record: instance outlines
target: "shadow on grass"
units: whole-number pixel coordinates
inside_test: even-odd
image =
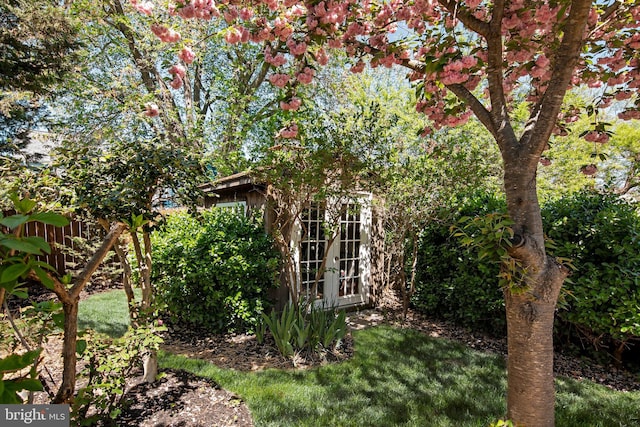
[[[129,317],[127,301],[125,293],[121,290],[114,290],[94,295],[80,302],[78,317],[78,326],[79,330],[86,329],[91,329],[114,338],[122,337],[127,331],[129,324]]]
[[[241,372],[219,368],[205,361],[162,353],[162,366],[185,370],[214,380],[222,387],[241,395],[251,410],[256,426],[385,426],[486,426],[505,415],[506,377],[503,357],[474,351],[452,341],[430,338],[413,330],[379,326],[354,333],[356,346],[354,359],[345,362],[304,371],[269,370],[255,373]],[[590,382],[559,378],[557,382],[556,425],[566,427],[640,426],[640,392],[618,392]]]
[[[103,320],[97,321],[90,319],[79,319],[78,324],[78,330],[87,329],[91,329],[96,331],[107,335],[112,338],[119,338],[123,336],[127,331],[129,325],[120,322],[116,320],[114,321]]]
[[[500,357],[474,352],[454,342],[430,338],[413,330],[377,327],[356,332],[356,352],[353,360],[306,371],[288,371],[272,370],[255,373],[242,373],[216,369],[208,371],[204,364],[188,363],[182,366],[199,375],[209,375],[224,387],[241,395],[250,407],[257,426],[454,426],[486,426],[504,414],[505,377],[504,363]]]

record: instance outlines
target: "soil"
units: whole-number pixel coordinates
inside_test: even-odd
[[[116,421],[118,426],[194,427],[207,426],[254,426],[248,408],[241,398],[221,388],[213,382],[182,371],[165,370],[159,380],[153,384],[140,383],[139,378],[127,386],[123,411]],[[349,333],[338,351],[317,357],[305,357],[301,355],[293,359],[286,359],[280,356],[273,343],[257,344],[255,336],[247,335],[218,336],[177,325],[169,325],[163,349],[170,352],[210,361],[218,366],[243,371],[253,371],[271,368],[286,369],[302,369],[345,360],[353,356],[353,341]],[[457,341],[477,350],[501,354],[506,358],[506,339],[498,339],[472,332],[448,323],[432,319],[410,310],[405,320],[398,310],[386,307],[385,311],[369,310],[351,314],[348,319],[349,325],[352,330],[383,324],[390,324],[404,328],[412,328],[433,337],[442,337]],[[606,366],[602,366],[560,353],[555,356],[555,374],[581,379],[587,379],[616,390],[625,391],[640,391],[640,374]],[[60,337],[54,337],[45,348],[46,363],[54,383],[61,373],[59,357],[61,342]],[[42,403],[48,403],[46,394],[42,393],[38,400]]]

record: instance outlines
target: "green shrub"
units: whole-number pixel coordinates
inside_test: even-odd
[[[268,308],[267,292],[276,284],[279,261],[271,240],[257,221],[219,209],[204,212],[198,220],[183,212],[170,216],[162,229],[153,233],[152,240],[154,266],[152,279],[157,288],[157,295],[160,303],[165,305],[173,318],[186,323],[204,327],[214,332],[241,332],[254,328],[260,313]]]
[[[577,270],[566,282],[564,288],[564,300],[558,312],[560,320],[587,335],[597,347],[614,345],[614,355],[618,360],[625,345],[640,336],[640,217],[637,207],[614,195],[586,191],[552,202],[542,208],[544,227],[555,248],[550,253],[557,257],[569,259]],[[429,223],[423,231],[420,242],[416,293],[411,301],[416,308],[429,314],[477,329],[500,331],[505,327],[503,295],[498,283],[499,266],[487,258],[479,260],[477,248],[465,249],[457,238],[451,236],[450,225],[458,223],[461,217],[483,216],[489,213],[504,211],[503,201],[486,195],[471,198],[446,221]],[[465,232],[472,235],[475,231],[473,221],[466,221]]]
[[[640,216],[636,207],[616,195],[585,191],[549,204],[543,211],[544,220],[548,235],[555,243],[554,255],[570,259],[577,270],[564,285],[567,295],[565,309],[559,311],[559,317],[595,337],[612,338],[621,351],[625,342],[634,337],[640,337]],[[594,342],[597,346],[607,342]]]
[[[465,248],[457,237],[452,236],[450,227],[464,217],[480,216],[495,212],[505,212],[504,201],[490,194],[480,193],[467,198],[461,203],[461,207],[444,220],[431,222],[422,230],[419,248],[416,282],[416,291],[412,299],[413,306],[422,312],[455,322],[461,325],[487,330],[502,331],[505,326],[504,301],[503,294],[498,282],[499,264],[487,258],[480,261],[477,247]],[[475,233],[474,224],[469,224],[466,228],[467,233]]]

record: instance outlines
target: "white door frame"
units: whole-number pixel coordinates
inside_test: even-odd
[[[353,264],[358,264],[357,281],[358,291],[352,294],[340,296],[339,288],[342,275],[350,276],[345,272],[340,270],[341,234],[342,223],[349,223],[349,218],[342,215],[340,227],[337,232],[338,234],[332,244],[328,249],[327,258],[323,279],[322,298],[317,298],[315,305],[327,307],[346,307],[367,304],[370,297],[370,276],[371,267],[370,246],[372,219],[372,195],[368,193],[356,193],[347,203],[359,204],[359,227],[358,234],[347,238],[347,243],[352,242],[350,246],[343,247],[346,251],[358,245],[358,256],[352,258]],[[300,289],[309,284],[308,280],[303,284],[302,257],[301,250],[304,242],[302,242],[302,229],[301,218],[296,223],[292,248],[297,274],[297,288]],[[328,220],[327,210],[321,210],[325,213],[324,221]],[[305,250],[309,251],[310,246],[305,246]],[[311,259],[311,264],[316,264]],[[311,245],[316,241],[312,240]]]

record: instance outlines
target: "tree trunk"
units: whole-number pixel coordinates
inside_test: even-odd
[[[157,351],[149,350],[147,354],[143,358],[143,381],[147,383],[154,383],[158,374],[158,360]]]
[[[553,327],[555,306],[555,302],[537,301],[528,294],[517,294],[505,291],[508,335],[508,390],[507,395],[508,419],[515,420],[520,424],[530,426],[554,426],[555,392],[553,370]]]
[[[133,327],[137,327],[138,316],[138,312],[135,300],[135,295],[133,289],[131,280],[132,276],[132,269],[126,254],[126,246],[120,239],[113,247],[120,261],[120,263],[123,269],[123,276],[122,278],[123,288],[127,297],[129,314],[131,324]]]
[[[520,425],[542,427],[554,427],[555,391],[553,369],[553,326],[555,309],[561,287],[568,271],[546,254],[541,211],[537,198],[536,179],[536,164],[517,161],[506,156],[505,161],[505,188],[508,212],[513,222],[514,237],[509,252],[523,270],[522,282],[510,284],[504,291],[505,295],[508,345],[508,357],[507,418]]]
[[[57,404],[68,403],[72,400],[75,393],[76,375],[76,364],[77,360],[76,351],[77,337],[79,297],[66,301],[62,301],[63,305],[64,319],[64,334],[62,354],[63,358],[63,374],[62,383],[52,403]]]
[[[150,270],[147,264],[147,259],[143,252],[142,247],[136,231],[132,231],[131,234],[133,244],[138,264],[138,270],[140,278],[139,283],[142,291],[141,312],[142,316],[146,316],[151,305],[151,299],[152,299],[150,283]]]
[[[52,403],[67,403],[72,400],[75,392],[76,376],[76,367],[77,357],[76,353],[78,313],[78,307],[80,294],[108,252],[126,228],[126,224],[114,223],[100,247],[93,255],[75,281],[73,285],[69,290],[57,277],[47,274],[54,284],[53,290],[63,305],[64,318],[63,359],[63,381]],[[31,278],[39,280],[37,276],[32,273]]]

